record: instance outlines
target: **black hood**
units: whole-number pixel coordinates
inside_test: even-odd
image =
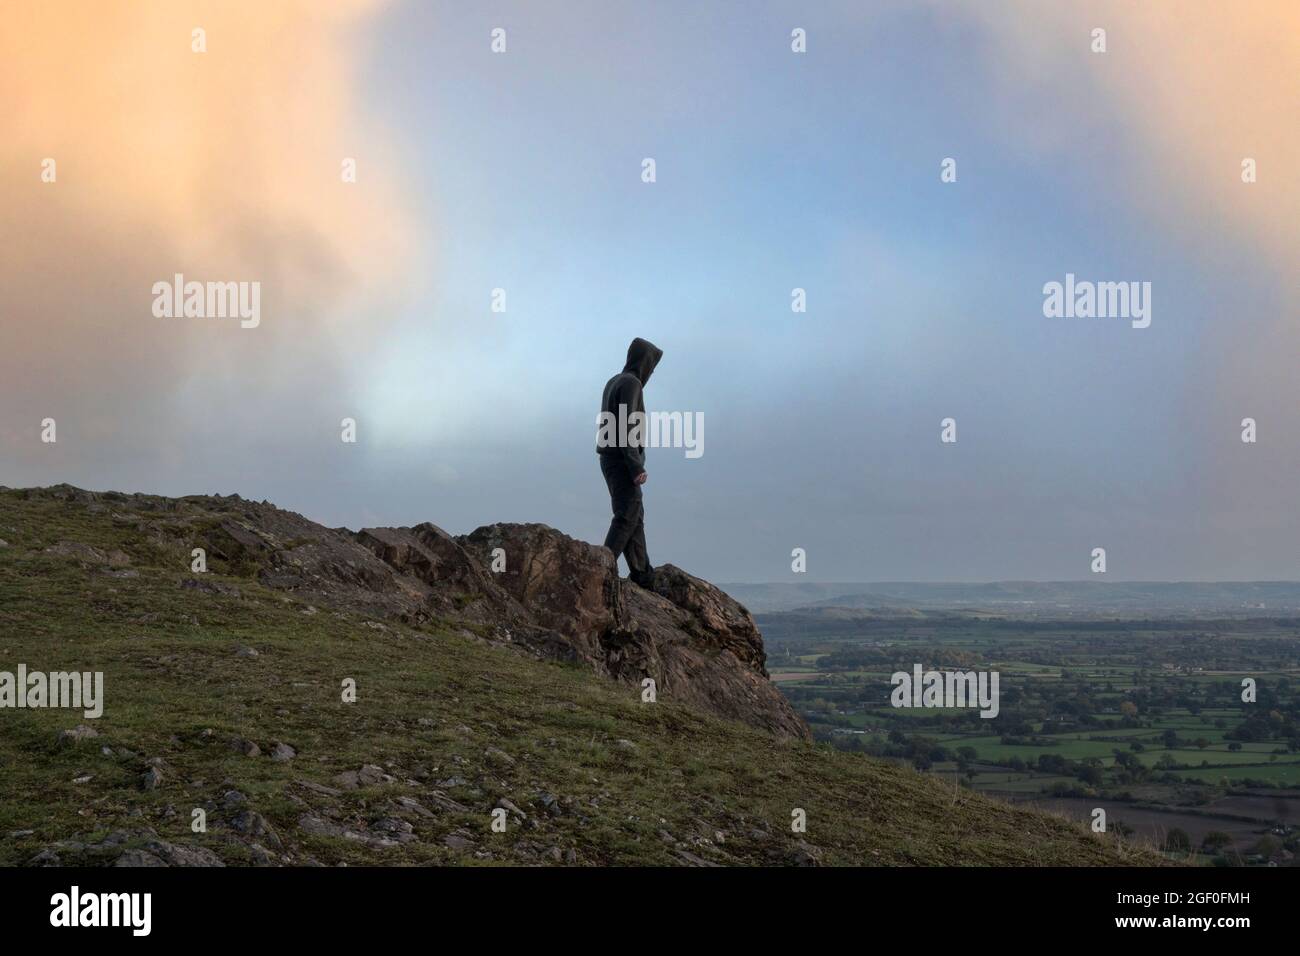
[[[623,371],[635,375],[644,388],[663,354],[662,350],[646,340],[638,337],[634,339],[629,347],[627,355],[627,361]]]

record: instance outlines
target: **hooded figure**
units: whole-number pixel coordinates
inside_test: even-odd
[[[653,584],[653,569],[647,556],[641,486],[647,479],[644,448],[646,426],[643,390],[663,354],[661,350],[644,339],[635,338],[629,347],[624,370],[607,381],[603,391],[597,449],[601,467],[610,495],[613,517],[604,544],[616,557],[625,556],[632,582],[648,588]],[[634,429],[635,420],[629,422],[634,413],[640,413],[641,429]]]

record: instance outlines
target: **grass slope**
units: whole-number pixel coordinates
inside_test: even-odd
[[[779,743],[759,732],[666,702],[642,704],[636,691],[564,665],[534,661],[449,625],[414,628],[311,608],[236,575],[197,574],[132,521],[43,493],[0,492],[0,669],[104,671],[104,717],[94,722],[71,710],[0,709],[0,864],[21,865],[52,844],[74,840],[61,862],[109,862],[121,849],[157,840],[209,849],[227,863],[476,864],[573,862],[582,864],[781,863],[865,864],[1106,865],[1159,862],[1150,851],[1090,834],[1064,819],[995,802],[894,766],[819,746]],[[130,557],[115,569],[45,549],[73,541]],[[335,778],[374,764],[392,779],[350,789]],[[490,811],[502,797],[517,807],[504,833],[492,833]],[[100,736],[69,746],[55,743],[60,730],[93,724]],[[277,763],[267,755],[275,741],[293,746],[297,757]],[[231,737],[258,743],[262,754],[248,757],[230,746]],[[793,808],[807,811],[807,834],[790,833]],[[191,833],[192,809],[207,810],[207,833]],[[163,775],[156,789],[143,789],[143,775],[152,763]],[[356,680],[357,702],[341,702],[341,681]],[[225,592],[181,586],[195,578],[230,587]]]

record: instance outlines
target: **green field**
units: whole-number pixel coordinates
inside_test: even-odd
[[[861,636],[854,637],[841,612],[830,624],[831,633],[818,633],[815,614],[799,614],[800,632],[776,626],[770,663],[779,685],[822,738],[836,746],[907,763],[970,788],[1017,799],[1141,800],[1148,809],[1138,816],[1150,822],[1160,816],[1150,806],[1211,805],[1246,787],[1286,790],[1300,786],[1300,623],[1292,620],[1035,622],[943,614],[939,619],[863,620]],[[998,716],[979,719],[970,708],[895,708],[890,702],[893,672],[910,673],[915,663],[927,670],[997,671],[1001,685]],[[1242,700],[1242,677],[1255,680],[1256,700]],[[781,675],[797,672],[814,676],[782,683]],[[1285,845],[1299,851],[1295,826]]]

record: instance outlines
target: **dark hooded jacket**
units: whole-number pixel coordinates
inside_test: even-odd
[[[625,366],[622,372],[611,378],[604,387],[601,405],[602,418],[606,412],[618,421],[620,404],[626,408],[625,417],[637,412],[645,414],[643,390],[663,354],[661,350],[645,339],[635,338],[629,347]],[[645,471],[644,440],[646,426],[642,425],[642,443],[637,445],[625,444],[602,447],[598,440],[597,453],[603,456],[620,456],[625,462],[632,478]]]

